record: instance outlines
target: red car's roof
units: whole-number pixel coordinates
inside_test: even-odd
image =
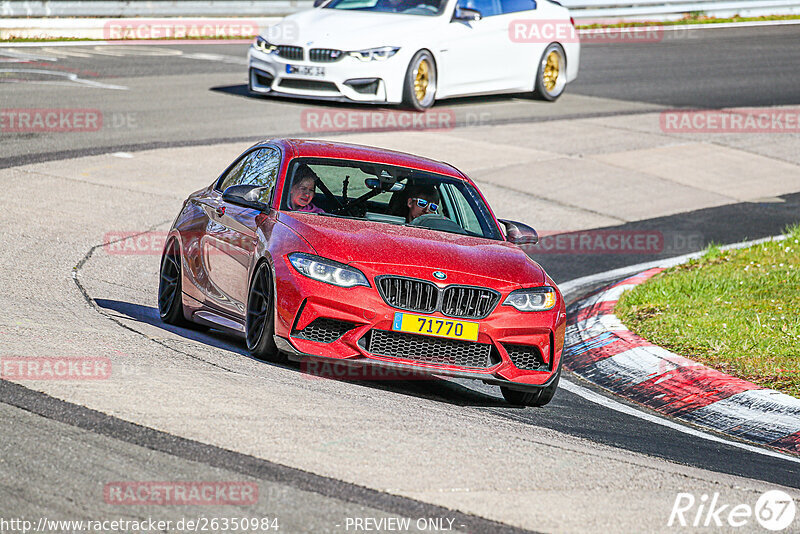
[[[427,171],[463,179],[464,175],[450,164],[406,153],[385,149],[353,144],[315,140],[278,138],[264,141],[282,146],[291,157],[315,157],[328,158],[375,162]]]

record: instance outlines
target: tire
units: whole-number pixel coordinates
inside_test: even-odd
[[[177,326],[186,327],[190,323],[184,318],[182,298],[182,275],[180,247],[176,239],[171,239],[163,254],[161,262],[158,295],[158,301],[159,315],[165,323]]]
[[[426,50],[420,50],[414,55],[409,64],[404,81],[403,96],[403,104],[406,108],[418,111],[424,111],[434,105],[437,85],[437,75],[436,66],[432,54]]]
[[[248,350],[253,357],[262,360],[276,362],[284,361],[283,355],[278,351],[274,341],[274,292],[271,271],[266,261],[259,263],[256,269],[250,285],[248,296],[246,322],[246,340]]]
[[[520,406],[530,406],[539,407],[544,406],[550,402],[554,396],[557,389],[560,378],[560,370],[552,382],[549,386],[533,391],[521,391],[512,389],[502,386],[500,387],[502,395],[509,404]]]
[[[536,78],[534,90],[534,96],[539,99],[547,101],[554,101],[561,96],[566,86],[566,57],[562,46],[557,43],[551,43],[545,50],[537,66]]]

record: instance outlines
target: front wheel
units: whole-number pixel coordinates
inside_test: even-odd
[[[159,315],[165,323],[177,326],[187,326],[188,322],[184,317],[183,310],[181,281],[182,277],[180,248],[177,239],[172,239],[164,251],[161,262],[158,295],[158,301]]]
[[[425,111],[434,104],[437,84],[437,73],[435,63],[432,54],[426,50],[420,50],[413,57],[408,67],[404,82],[403,99],[404,106],[419,111]]]
[[[551,43],[545,50],[537,66],[537,71],[534,91],[534,95],[538,98],[548,101],[555,101],[563,92],[565,88],[567,75],[566,68],[566,58],[565,53],[561,45],[557,43]]]
[[[521,391],[501,386],[501,392],[506,401],[513,405],[522,406],[530,406],[539,407],[544,406],[550,402],[554,396],[560,379],[560,370],[556,377],[551,384],[544,388],[533,391]]]
[[[271,271],[266,262],[261,262],[256,270],[252,280],[248,297],[246,323],[246,340],[248,350],[252,356],[258,359],[276,362],[283,361],[274,341],[274,295]]]

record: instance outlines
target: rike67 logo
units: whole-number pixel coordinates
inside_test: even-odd
[[[790,495],[780,490],[770,490],[760,496],[754,506],[744,503],[733,504],[724,502],[719,493],[701,495],[699,499],[690,493],[679,493],[676,497],[667,525],[672,526],[705,528],[712,527],[737,527],[753,526],[753,519],[762,527],[770,531],[783,531],[793,524],[796,513],[796,504]]]

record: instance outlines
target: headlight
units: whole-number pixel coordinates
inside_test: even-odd
[[[287,256],[291,263],[298,272],[312,279],[342,287],[364,286],[371,287],[363,273],[359,270],[334,261],[310,254],[300,253],[292,253]]]
[[[385,60],[394,55],[399,51],[400,47],[385,46],[383,47],[347,52],[349,56],[354,57],[363,61],[381,60]]]
[[[546,311],[552,309],[556,303],[556,292],[553,287],[543,286],[543,287],[524,289],[514,291],[504,300],[503,305],[511,305],[518,310],[523,312],[534,311]]]
[[[268,42],[262,37],[258,36],[254,45],[257,49],[265,53],[271,53],[277,50],[277,46],[273,45]]]

